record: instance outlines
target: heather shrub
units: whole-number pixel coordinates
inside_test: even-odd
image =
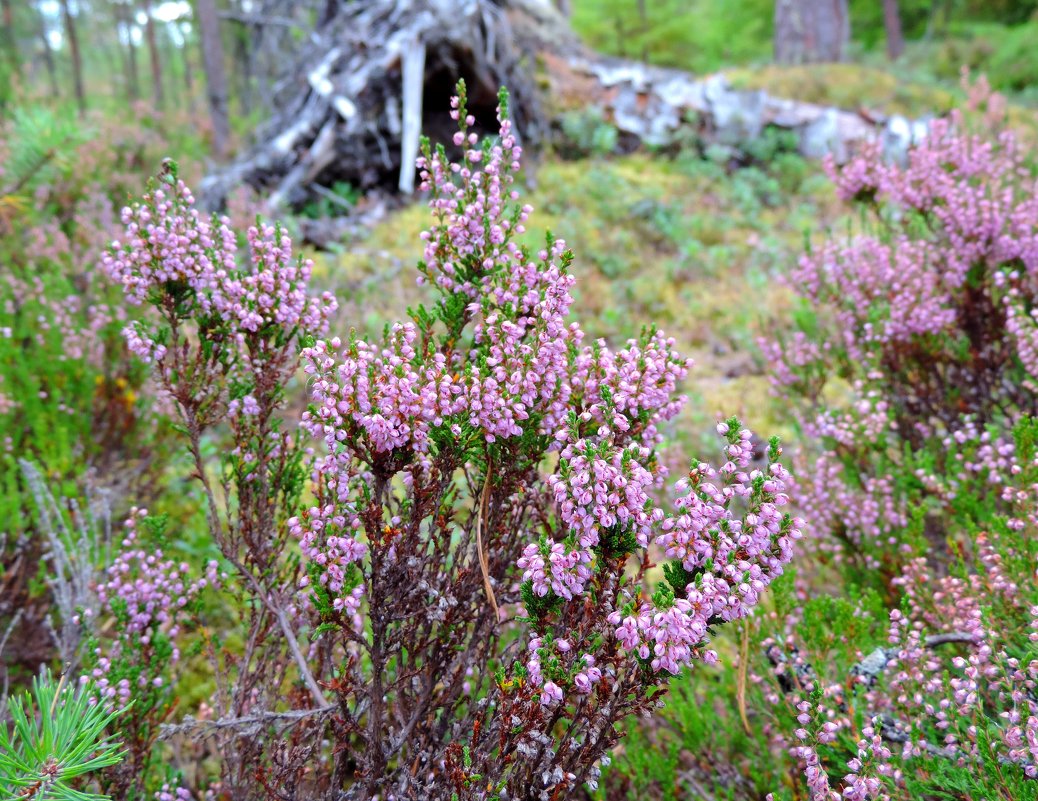
[[[652,327],[620,349],[586,339],[569,317],[572,254],[549,234],[538,252],[516,243],[531,212],[512,187],[521,160],[502,96],[499,137],[481,142],[470,131],[462,85],[453,105],[459,162],[426,144],[418,164],[433,214],[418,272],[432,299],[373,341],[327,336],[336,301],[309,291],[310,262],[292,257],[291,241],[279,227],[256,222],[242,248],[225,220],[203,218],[173,164],[122,217],[125,231],[102,264],[131,302],[149,309],[123,332],[177,417],[204,498],[209,535],[220,551],[222,566],[182,566],[139,548],[135,533],[148,518],[131,514],[124,542],[85,622],[98,698],[131,706],[113,724],[135,768],[109,768],[102,783],[115,798],[136,797],[164,782],[167,794],[201,792],[234,797],[561,798],[596,784],[599,768],[624,732],[624,721],[657,708],[670,680],[697,661],[717,662],[710,644],[716,630],[745,616],[790,558],[801,523],[785,511],[789,481],[776,440],[761,449],[735,418],[718,424],[720,466],[694,460],[686,475],[671,484],[656,452],[683,399],[675,393],[690,364]],[[213,689],[208,703],[171,726],[173,701],[189,652]],[[159,775],[159,736],[190,757],[179,776]],[[296,428],[290,403],[300,362],[312,400]],[[225,598],[232,620],[200,599],[213,591]],[[657,554],[664,556],[662,580],[648,580]]]
[[[862,601],[844,602],[847,624],[835,628],[826,640],[812,639],[812,603],[802,595],[777,610],[771,635],[761,643],[769,668],[751,676],[762,698],[762,727],[803,767],[805,788],[812,799],[847,798],[1038,798],[1038,715],[1034,692],[1038,666],[1035,578],[1035,439],[1038,423],[1026,418],[1016,429],[1017,460],[1008,465],[1004,498],[1018,517],[998,520],[973,535],[954,561],[941,564],[920,555],[908,562],[893,582],[901,598],[885,617],[873,615]]]
[[[1030,351],[1037,228],[1033,170],[1010,133],[975,133],[974,118],[959,112],[931,124],[929,136],[899,164],[884,163],[874,150],[830,171],[842,197],[861,211],[860,222],[804,255],[789,284],[804,302],[786,332],[766,346],[779,399],[798,416],[800,481],[791,494],[809,521],[805,541],[812,557],[775,585],[774,604],[754,611],[739,631],[737,670],[716,679],[720,689],[711,696],[683,686],[671,711],[672,721],[638,734],[649,748],[685,755],[669,773],[638,771],[636,760],[623,760],[613,787],[652,790],[668,783],[743,798],[799,799],[1034,798],[1038,794],[1035,740],[1035,610],[1035,435],[1033,367]],[[998,98],[987,99],[987,124],[998,116]]]
[[[985,484],[998,481],[1012,447],[1009,433],[1019,416],[1034,413],[1032,337],[1038,270],[1038,218],[1033,171],[1011,133],[975,134],[965,114],[956,111],[947,119],[932,122],[927,139],[909,151],[905,165],[883,163],[877,150],[866,152],[831,174],[842,199],[861,208],[865,223],[846,238],[833,238],[803,257],[790,282],[804,301],[791,329],[764,347],[775,365],[774,382],[779,395],[794,409],[805,439],[804,459],[811,459],[810,479],[799,486],[798,499],[812,520],[819,544],[859,571],[889,581],[914,550],[945,547],[970,486],[986,495]],[[987,124],[997,119],[1001,109],[996,95],[985,101],[981,93],[974,100],[988,102]],[[913,545],[905,535],[913,518],[920,519],[922,537]]]
[[[43,475],[59,506],[87,495],[120,506],[128,496],[147,503],[163,491],[166,481],[168,425],[143,388],[148,373],[129,354],[120,332],[127,318],[120,295],[94,267],[112,234],[116,218],[112,197],[119,194],[119,176],[132,167],[121,156],[132,147],[122,137],[92,138],[90,128],[57,112],[15,112],[0,130],[0,264],[0,472],[0,629],[8,633],[3,658],[9,680],[21,685],[64,648],[56,625],[49,622],[54,589],[41,577],[52,572],[55,555],[46,535],[45,500],[31,485],[21,461],[30,460]],[[138,133],[136,142],[150,141]]]
[[[37,108],[16,110],[0,131],[0,256],[5,268],[0,287],[0,415],[5,435],[0,477],[5,488],[5,531],[14,538],[26,529],[33,505],[20,486],[17,458],[32,457],[71,497],[80,494],[83,470],[94,474],[94,483],[111,487],[150,464],[162,467],[162,430],[141,390],[146,373],[132,361],[119,333],[128,316],[122,300],[95,267],[118,224],[117,205],[138,181],[142,161],[153,165],[163,142],[142,118],[132,130],[96,117],[84,122],[64,113]],[[145,487],[120,488],[143,496]]]

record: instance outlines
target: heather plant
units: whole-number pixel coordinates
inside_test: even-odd
[[[909,529],[911,513],[926,510],[923,541],[940,548],[947,532],[942,522],[956,513],[954,484],[998,470],[1011,449],[1009,433],[1019,416],[1035,413],[1031,350],[1038,256],[1038,208],[1035,204],[1035,178],[1025,153],[1008,130],[992,135],[971,132],[971,118],[958,110],[948,118],[932,122],[926,140],[909,151],[904,164],[884,163],[877,149],[866,151],[841,168],[829,167],[841,198],[860,207],[868,223],[845,239],[835,237],[804,256],[790,281],[804,302],[793,328],[765,348],[775,364],[774,381],[779,394],[796,410],[805,439],[820,444],[803,451],[813,464],[797,495],[822,544],[855,566],[890,580],[913,549],[901,533]],[[995,124],[1002,106],[981,87],[973,102],[986,104],[985,124]],[[969,440],[972,457],[958,448]]]
[[[88,672],[81,676],[82,683],[90,682],[97,699],[122,711],[118,723],[125,751],[123,761],[105,773],[104,791],[116,798],[141,797],[151,775],[153,747],[162,725],[175,710],[174,672],[181,658],[182,630],[198,619],[200,593],[208,586],[217,586],[219,579],[215,560],[208,564],[205,577],[191,581],[188,565],[166,558],[161,548],[146,548],[138,535],[138,527],[150,529],[147,542],[162,541],[167,520],[148,516],[146,510],[131,509],[119,550],[101,581],[96,583],[97,608],[84,608],[76,618],[89,621],[85,647]]]
[[[840,658],[827,660],[817,642],[809,643],[808,604],[796,600],[777,615],[780,633],[761,644],[773,669],[753,677],[770,712],[767,723],[776,744],[785,748],[803,766],[809,798],[1030,798],[1038,798],[1038,749],[1035,684],[1038,667],[1035,579],[1035,421],[1028,419],[1017,425],[1016,444],[1020,459],[1009,466],[1004,499],[1018,517],[999,520],[975,535],[954,563],[934,565],[922,556],[909,561],[895,581],[902,601],[889,611],[887,625],[867,614],[863,604],[848,604],[849,617],[857,622],[832,637],[842,652]]]
[[[865,154],[832,174],[843,199],[865,205],[873,227],[845,242],[832,241],[804,258],[793,280],[813,307],[774,353],[779,356],[776,385],[800,412],[813,470],[795,495],[811,518],[818,553],[840,567],[851,591],[857,586],[878,586],[886,604],[850,602],[847,622],[818,637],[809,619],[808,584],[801,584],[797,601],[777,611],[761,646],[771,666],[753,669],[764,702],[764,727],[801,767],[810,798],[1035,797],[1033,678],[1034,541],[1034,391],[1028,346],[1038,228],[1032,171],[1011,133],[973,134],[968,116],[958,112],[931,125],[927,139],[909,152],[905,164],[884,164],[875,152]],[[1000,115],[999,101],[979,85],[971,101],[985,103],[988,125]]]
[[[294,732],[304,736],[293,743],[279,742],[285,753],[272,753],[264,736],[239,737],[232,722],[300,706],[299,691],[322,713],[328,706],[299,643],[298,559],[287,549],[291,537],[287,521],[297,511],[309,455],[283,419],[287,388],[298,365],[299,338],[306,331],[320,334],[336,304],[330,296],[311,298],[306,292],[312,264],[293,257],[291,241],[280,228],[258,222],[248,232],[243,250],[225,220],[206,220],[194,207],[194,200],[171,161],[143,199],[122,212],[126,235],[103,257],[103,271],[121,285],[130,304],[146,304],[152,311],[123,329],[130,350],[151,367],[160,396],[177,420],[202,491],[208,535],[230,568],[224,590],[245,647],[240,651],[227,646],[219,629],[204,642],[215,686],[209,709],[224,723],[214,729],[221,751],[221,788],[248,798],[272,780],[291,790],[300,767],[320,746],[304,737],[311,732],[305,725]],[[302,689],[284,696],[290,669]],[[173,633],[166,632],[168,658],[177,647]],[[162,715],[147,720],[150,740]],[[133,670],[147,660],[135,659]]]
[[[596,782],[599,768],[624,732],[623,721],[657,707],[671,678],[697,661],[717,662],[710,643],[716,629],[745,617],[791,557],[801,523],[785,510],[789,480],[775,440],[763,452],[735,418],[719,424],[720,466],[697,461],[671,486],[657,454],[665,425],[683,405],[676,388],[690,366],[653,327],[615,351],[602,341],[586,343],[579,325],[569,320],[572,253],[549,235],[537,253],[517,243],[531,211],[512,189],[521,154],[501,99],[499,137],[478,142],[461,85],[452,106],[458,160],[426,143],[418,165],[433,215],[418,272],[433,298],[373,341],[326,336],[335,301],[309,293],[310,263],[292,258],[290,240],[279,227],[256,222],[243,253],[226,220],[204,218],[171,163],[140,202],[123,211],[125,233],[104,259],[104,271],[150,311],[123,331],[132,351],[151,366],[160,391],[176,413],[206,499],[208,529],[228,568],[222,587],[240,624],[236,634],[204,634],[215,690],[205,712],[164,730],[183,743],[215,742],[220,776],[194,775],[194,787],[235,797],[562,798]],[[300,358],[312,399],[297,431],[288,423],[289,393]],[[147,659],[120,639],[112,646],[136,660],[128,698],[136,699]],[[169,574],[161,555],[143,565],[131,546],[116,564]],[[176,622],[143,615],[171,644]],[[98,679],[120,696],[105,655]],[[655,553],[664,554],[663,580],[649,581]]]
[[[54,597],[40,576],[48,545],[37,493],[20,462],[33,461],[58,500],[104,495],[121,508],[126,497],[149,501],[164,489],[168,426],[143,387],[148,373],[130,355],[119,331],[126,323],[126,309],[116,291],[93,266],[108,242],[116,219],[111,195],[117,195],[122,144],[108,141],[100,147],[89,128],[51,112],[16,113],[0,133],[4,162],[0,179],[0,328],[0,526],[0,626],[10,634],[3,657],[12,682],[25,683],[66,646],[47,621]],[[102,189],[102,163],[110,170],[110,195]],[[100,148],[104,155],[89,156]]]
[[[863,223],[806,254],[790,283],[804,301],[792,325],[777,342],[767,344],[779,396],[799,416],[801,481],[791,494],[810,522],[807,546],[814,557],[776,587],[774,608],[757,610],[740,633],[736,675],[718,680],[723,689],[692,714],[679,702],[673,721],[642,736],[660,748],[695,753],[670,772],[671,782],[747,798],[800,799],[1035,798],[1034,691],[1035,470],[1034,390],[1025,335],[1030,320],[1036,232],[1033,172],[1010,133],[976,134],[969,114],[932,122],[929,135],[899,164],[883,162],[874,150],[831,172],[843,199],[861,207]],[[618,776],[617,786],[647,781],[629,760]],[[987,101],[987,124],[999,115],[997,98]],[[725,777],[715,765],[736,766]]]

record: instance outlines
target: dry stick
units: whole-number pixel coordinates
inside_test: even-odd
[[[288,641],[289,647],[305,681],[314,699],[322,709],[332,708],[332,704],[326,699],[316,680],[306,664],[305,660],[294,634],[291,630],[283,609],[273,604],[269,599],[265,598],[265,601],[277,617],[280,626]]]
[[[0,656],[1,656],[11,635],[19,622],[24,613],[24,609],[18,609],[10,621],[2,638],[0,638]]]
[[[247,579],[258,596],[276,618],[303,679],[319,708],[331,708],[331,703],[327,700],[309,669],[283,611],[260,585],[254,574],[232,556],[225,554],[238,570]],[[195,466],[197,476],[204,489],[207,502],[207,516],[210,529],[217,542],[221,541],[222,526],[214,492],[206,470],[200,447],[201,429],[193,408],[182,402],[190,449]],[[174,343],[178,340],[175,316],[171,315],[171,320]],[[174,348],[174,355],[179,354],[179,348]],[[168,169],[168,165],[164,161],[164,169]]]
[[[229,718],[222,718],[214,721],[198,720],[188,715],[180,724],[162,724],[160,728],[159,740],[166,740],[178,734],[183,733],[204,738],[214,735],[217,731],[225,729],[239,729],[271,724],[284,723],[288,727],[308,718],[331,714],[334,710],[330,708],[319,708],[317,709],[295,710],[283,712],[263,711],[244,716]]]
[[[49,712],[49,717],[53,718],[57,703],[64,689],[68,677],[70,665],[66,664],[63,669],[59,679],[58,685],[56,689],[55,694],[52,700]]]
[[[489,503],[492,474],[492,465],[488,453],[487,472],[481,496],[479,515],[476,524],[476,538],[477,552],[485,590],[490,604],[494,612],[495,624],[500,622],[500,612],[490,580],[489,563],[483,547],[482,530],[488,516]]]
[[[227,556],[247,579],[258,596],[276,618],[301,675],[319,708],[325,709],[333,706],[325,697],[309,668],[283,610],[277,605],[263,588],[250,570],[235,559]],[[219,543],[222,527],[213,490],[205,470],[200,451],[198,426],[192,415],[189,425],[191,451],[195,461],[196,471],[207,496],[210,527]]]

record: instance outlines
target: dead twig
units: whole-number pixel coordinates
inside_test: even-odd
[[[481,496],[479,513],[476,523],[476,539],[477,553],[484,586],[490,605],[493,610],[495,623],[500,621],[500,612],[490,578],[489,563],[487,555],[484,551],[482,531],[488,517],[489,505],[492,477],[492,464],[488,457],[487,466],[487,471]]]

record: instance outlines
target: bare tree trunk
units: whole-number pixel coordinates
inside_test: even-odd
[[[213,131],[213,152],[219,158],[226,157],[230,135],[228,111],[228,91],[223,46],[218,15],[214,0],[195,0],[195,14],[199,30],[204,72],[206,76],[208,105]]]
[[[185,87],[187,95],[189,109],[193,115],[196,110],[194,86],[194,75],[191,56],[191,51],[188,40],[188,34],[184,27],[180,27],[180,34],[183,39],[183,45],[180,49],[183,63]]]
[[[121,22],[120,8],[118,3],[111,3],[110,8],[114,25],[115,37],[122,74],[123,85],[129,100],[129,68],[126,50],[123,45],[123,28]]]
[[[776,62],[784,64],[799,64],[843,61],[850,33],[848,4],[846,0],[776,0],[774,24],[774,54]]]
[[[37,23],[39,35],[43,48],[43,53],[45,65],[47,71],[52,97],[56,98],[60,97],[60,87],[57,78],[54,59],[43,16],[37,4],[36,10],[37,14]]]
[[[164,86],[165,99],[169,100],[169,105],[175,109],[182,107],[183,88],[176,73],[178,61],[176,44],[169,28],[169,23],[165,23],[160,30],[156,25],[156,38],[159,46],[160,64],[165,65]]]
[[[80,115],[86,114],[86,101],[82,75],[82,63],[74,17],[71,12],[68,0],[61,0],[61,5],[72,64],[74,91]]]
[[[235,56],[236,68],[240,81],[239,99],[242,115],[248,117],[252,110],[252,72],[251,67],[252,59],[248,42],[249,28],[246,24],[242,24],[241,29],[235,33]]]
[[[127,38],[127,49],[129,68],[129,92],[132,102],[139,100],[141,95],[138,62],[137,58],[138,50],[134,35],[135,24],[133,18],[133,9],[124,9],[124,21]]]
[[[101,28],[92,30],[88,28],[87,41],[94,44],[93,52],[100,51],[104,64],[104,70],[109,79],[106,83],[109,91],[113,91],[113,98],[115,95],[114,88],[117,82],[115,78],[120,71],[118,32],[111,29],[107,26],[101,26]],[[108,38],[114,34],[114,43],[110,42]]]
[[[898,4],[898,0],[883,0],[884,21],[886,36],[886,46],[888,57],[892,60],[896,60],[903,54],[905,45]]]
[[[11,74],[18,75],[21,70],[21,60],[15,28],[14,12],[11,0],[0,0],[0,9],[2,9],[3,29],[3,43],[5,52],[10,64]]]
[[[149,51],[153,90],[153,97],[156,108],[161,109],[165,106],[165,99],[160,58],[154,20],[150,0],[144,0],[143,9],[146,15],[145,36]]]

